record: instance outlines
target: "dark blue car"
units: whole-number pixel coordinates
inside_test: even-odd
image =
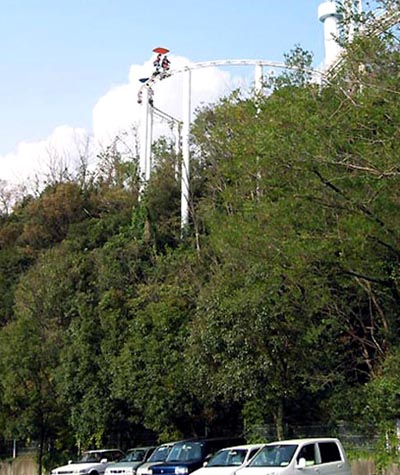
[[[210,458],[215,452],[223,448],[243,442],[237,439],[215,438],[217,439],[196,439],[180,442],[174,445],[165,462],[151,468],[152,475],[184,475],[189,474],[203,466],[204,462]]]

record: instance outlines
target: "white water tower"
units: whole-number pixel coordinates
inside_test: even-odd
[[[324,23],[324,32],[325,54],[324,66],[327,70],[338,59],[341,49],[337,41],[339,34],[339,24],[340,14],[338,11],[337,5],[335,1],[326,1],[319,6],[318,11],[318,17],[320,21]]]

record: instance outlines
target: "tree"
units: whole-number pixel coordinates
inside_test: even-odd
[[[39,442],[39,466],[41,474],[46,443],[57,438],[67,424],[66,409],[61,403],[56,383],[56,375],[59,363],[60,350],[64,343],[64,331],[71,319],[71,314],[68,299],[72,297],[74,282],[74,261],[66,250],[61,248],[48,251],[19,281],[15,294],[15,317],[2,328],[0,335],[1,341],[0,350],[1,358],[0,371],[4,410],[7,415],[6,429],[8,434],[14,438],[31,438]]]
[[[204,310],[200,307],[194,331],[197,352],[204,356],[204,374],[215,374],[216,388],[213,393],[224,395],[231,401],[235,394],[244,402],[250,399],[240,389],[261,387],[247,373],[255,374],[261,354],[279,371],[261,374],[268,394],[263,397],[275,396],[275,408],[279,399],[289,401],[284,387],[274,382],[279,374],[286,374],[273,355],[295,368],[297,359],[306,370],[303,381],[314,394],[314,408],[318,407],[318,397],[326,400],[349,385],[358,387],[372,377],[396,332],[398,238],[397,233],[397,186],[392,186],[397,180],[393,151],[396,147],[395,115],[386,108],[385,90],[382,81],[387,69],[381,64],[382,71],[367,88],[346,94],[340,81],[321,90],[312,85],[280,83],[271,96],[258,102],[257,117],[249,101],[233,98],[205,111],[199,116],[198,131],[207,130],[203,136],[194,128],[200,160],[204,160],[208,191],[199,208],[213,251],[218,277],[205,292]],[[295,350],[297,340],[312,356],[284,350],[284,337]],[[274,348],[274,328],[279,328],[278,321],[284,331]],[[253,338],[262,343],[257,351],[257,344],[246,344]],[[295,407],[300,402],[294,397],[288,407]],[[228,368],[232,370],[227,382],[223,377]],[[248,336],[244,328],[251,328],[256,335]],[[332,412],[331,418],[340,418],[342,414]],[[323,347],[326,353],[322,356],[317,347]],[[256,326],[257,316],[264,324]],[[388,70],[395,54],[387,62]]]
[[[177,158],[171,149],[171,145],[163,139],[156,144],[153,152],[155,164],[151,177],[143,197],[142,206],[144,207],[146,215],[146,223],[149,241],[154,244],[156,252],[163,252],[169,248],[176,248],[180,242],[180,199],[179,178],[177,174]]]
[[[35,249],[40,249],[49,247],[65,238],[71,225],[84,219],[86,215],[83,195],[80,188],[76,183],[70,182],[55,185],[46,189],[38,199],[34,200],[25,207],[24,212],[24,229],[19,239],[21,243],[28,245]]]
[[[204,435],[204,423],[199,417],[197,403],[193,397],[186,379],[185,362],[182,356],[186,343],[188,322],[191,318],[197,289],[196,264],[191,253],[181,251],[158,257],[146,275],[146,279],[138,288],[138,295],[130,301],[129,309],[130,319],[127,335],[119,357],[115,361],[113,371],[116,375],[113,387],[114,396],[126,400],[143,425],[156,432],[161,440],[185,436]]]

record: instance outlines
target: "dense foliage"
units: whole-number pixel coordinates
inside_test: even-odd
[[[157,160],[153,175],[140,201],[135,157],[122,159],[115,147],[105,152],[95,176],[51,182],[38,196],[24,196],[12,210],[6,209],[0,217],[0,434],[6,438],[31,438],[59,452],[116,442],[126,447],[153,437],[154,441],[195,435],[252,434],[252,429],[262,424],[275,424],[277,437],[284,436],[284,425],[333,424],[343,420],[372,423],[385,430],[400,413],[398,368],[400,335],[400,102],[398,41],[393,30],[386,35],[361,37],[348,47],[344,64],[321,86],[311,83],[306,72],[286,73],[267,84],[268,94],[254,99],[237,93],[199,111],[193,125],[191,219],[189,231],[181,239],[179,182],[176,178],[176,157],[165,140],[154,149]],[[305,66],[310,58],[298,49],[287,60]]]

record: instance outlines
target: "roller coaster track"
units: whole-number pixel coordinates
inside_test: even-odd
[[[366,33],[370,35],[377,35],[393,27],[400,22],[400,10],[396,9],[389,9],[376,17],[370,24],[366,26],[365,30],[361,33]]]
[[[144,88],[151,88],[156,83],[173,75],[203,68],[225,66],[255,66],[282,69],[287,69],[300,71],[308,73],[314,77],[319,76],[322,80],[325,74],[318,70],[312,68],[304,67],[289,66],[284,63],[275,61],[255,59],[223,59],[221,60],[214,60],[189,64],[178,69],[174,69],[165,73],[164,72],[151,76],[139,89],[138,97],[141,97]]]
[[[244,65],[246,66],[251,65],[256,65],[265,66],[273,68],[288,68],[288,65],[284,63],[275,61],[255,59],[225,59],[223,60],[212,60],[210,61],[193,63],[193,64],[174,71],[174,73],[184,72],[185,71],[216,66],[231,65],[237,66]],[[305,68],[311,72],[315,71],[311,68]],[[294,69],[300,69],[299,67]]]

